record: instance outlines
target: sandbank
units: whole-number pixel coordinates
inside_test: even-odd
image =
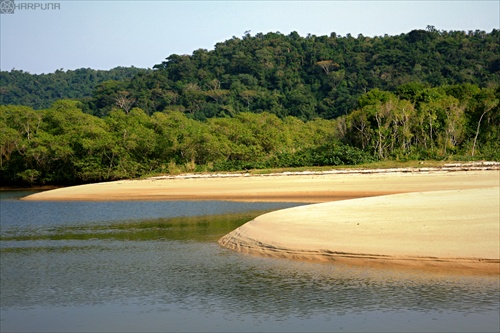
[[[497,164],[493,170],[402,170],[335,172],[263,175],[200,175],[173,177],[160,177],[141,180],[126,180],[61,188],[30,195],[22,200],[208,200],[301,202],[313,204],[278,211],[263,215],[223,237],[219,242],[223,246],[244,253],[296,259],[339,262],[351,264],[428,269],[450,272],[489,274],[500,275],[500,201],[499,197],[500,175]]]
[[[498,170],[472,171],[407,171],[393,170],[379,173],[374,171],[361,173],[356,171],[346,172],[261,175],[200,176],[194,177],[189,176],[135,180],[126,180],[67,187],[41,192],[26,197],[22,200],[94,200],[98,201],[117,200],[220,200],[243,201],[271,201],[316,203],[382,195],[413,192],[491,187],[499,183],[500,174]]]
[[[423,192],[381,196],[301,206],[277,211],[262,215],[238,228],[219,240],[220,245],[239,252],[275,257],[322,261],[334,261],[352,264],[408,267],[438,271],[499,275],[500,271],[500,187],[490,188]]]

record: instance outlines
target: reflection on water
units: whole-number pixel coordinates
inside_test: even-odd
[[[282,260],[241,255],[220,247],[215,243],[219,237],[261,212],[250,211],[273,208],[249,206],[250,210],[235,211],[218,215],[180,218],[167,216],[134,220],[83,223],[67,221],[63,223],[38,222],[36,228],[23,229],[23,224],[10,221],[6,228],[2,218],[1,249],[1,331],[29,330],[72,331],[371,331],[499,331],[499,278],[483,277],[443,276],[338,265]]]
[[[266,211],[255,211],[251,212],[202,216],[191,216],[168,218],[161,218],[146,220],[127,221],[110,223],[74,225],[60,225],[56,226],[46,225],[33,227],[32,225],[27,227],[23,225],[4,227],[0,238],[3,242],[3,248],[27,248],[49,244],[53,246],[60,246],[68,241],[81,240],[91,241],[102,240],[141,241],[166,240],[180,240],[215,241],[223,235],[231,231]],[[55,240],[62,242],[42,242]]]

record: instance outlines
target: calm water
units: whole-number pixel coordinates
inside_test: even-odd
[[[3,192],[0,202],[1,264],[1,306],[0,331],[177,331],[399,331],[498,331],[500,327],[500,283],[498,278],[452,276],[443,276],[337,265],[299,262],[241,255],[217,246],[217,239],[255,216],[267,211],[297,205],[284,203],[172,202],[27,202],[15,200],[26,193]]]

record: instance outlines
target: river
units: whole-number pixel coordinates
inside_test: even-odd
[[[500,287],[498,277],[439,275],[409,271],[356,267],[335,264],[304,262],[242,255],[220,247],[217,243],[218,238],[263,212],[300,205],[296,203],[249,203],[206,201],[52,202],[19,201],[26,192],[0,192],[0,277],[1,307],[0,332],[33,331],[70,332],[141,331],[181,332],[266,331],[287,332],[378,331],[484,331],[498,332],[500,328]]]

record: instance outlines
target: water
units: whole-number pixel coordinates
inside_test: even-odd
[[[238,254],[220,247],[216,242],[221,236],[262,212],[297,205],[288,203],[172,202],[29,202],[14,200],[25,193],[8,194],[4,192],[0,201],[1,267],[1,311],[0,328],[1,332],[26,331],[136,331],[293,331],[499,331],[500,287],[498,277],[446,276],[387,270],[256,257]]]

